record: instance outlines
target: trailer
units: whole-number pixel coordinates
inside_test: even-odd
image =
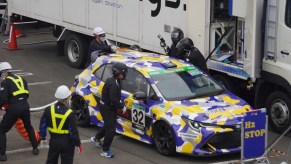
[[[204,54],[212,76],[219,81],[228,89],[239,95],[243,93],[257,108],[266,107],[268,112],[270,125],[277,132],[281,133],[291,125],[291,85],[290,67],[291,59],[289,53],[291,49],[291,0],[164,0],[142,0],[136,1],[120,0],[27,0],[9,0],[8,5],[9,15],[17,14],[52,24],[54,28],[54,34],[58,39],[59,46],[63,48],[68,64],[75,68],[83,67],[87,58],[89,41],[93,39],[92,30],[99,25],[106,31],[107,37],[112,43],[120,46],[139,45],[142,49],[159,53],[165,53],[160,46],[160,40],[156,37],[159,35],[163,36],[167,43],[171,44],[170,33],[175,28],[183,29],[185,36],[193,40],[196,47]]]

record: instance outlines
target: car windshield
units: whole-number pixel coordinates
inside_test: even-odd
[[[151,77],[159,90],[166,100],[174,101],[178,101],[190,99],[200,97],[205,97],[212,96],[224,93],[224,89],[210,78],[206,75],[201,72],[195,67],[189,66],[190,67],[176,68],[172,68],[165,70],[152,71],[148,72]]]

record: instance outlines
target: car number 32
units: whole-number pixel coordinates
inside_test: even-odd
[[[145,125],[145,111],[144,107],[137,104],[133,104],[131,115],[132,117],[132,123],[137,124],[144,127]]]

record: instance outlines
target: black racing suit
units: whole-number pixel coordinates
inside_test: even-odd
[[[77,126],[76,122],[76,118],[73,112],[72,112],[67,116],[63,125],[61,129],[66,131],[67,129],[68,133],[63,133],[63,134],[56,132],[52,132],[49,128],[53,128],[53,123],[52,110],[51,106],[46,108],[41,118],[40,123],[40,127],[39,127],[41,139],[45,141],[46,137],[47,127],[49,130],[50,134],[49,150],[46,163],[49,164],[57,164],[60,155],[61,159],[61,163],[64,164],[72,164],[73,162],[74,153],[75,147],[79,147],[81,143],[80,140]],[[70,109],[63,104],[59,102],[54,105],[54,109],[56,114],[59,114],[64,116]],[[61,118],[56,118],[56,127],[60,127]]]
[[[29,136],[29,139],[34,150],[36,148],[38,144],[35,135],[34,130],[31,124],[30,115],[30,109],[29,104],[27,100],[29,96],[28,88],[27,83],[23,78],[16,76],[11,73],[9,73],[7,77],[1,82],[0,97],[0,107],[1,107],[6,103],[8,103],[9,107],[6,111],[0,124],[0,152],[1,154],[5,154],[6,150],[6,133],[12,128],[15,123],[19,118],[23,121],[24,125],[25,128]],[[15,82],[11,79],[18,80],[18,81],[16,85]],[[23,91],[25,92],[20,93],[18,92]]]
[[[100,111],[104,121],[104,126],[96,133],[95,137],[96,139],[100,139],[104,137],[103,147],[103,151],[107,151],[110,150],[110,147],[114,137],[116,129],[116,121],[117,109],[121,109],[125,106],[120,102],[121,98],[121,88],[120,81],[113,77],[107,79],[103,88],[102,93],[102,97],[100,101]]]
[[[170,48],[169,49],[168,55],[172,57],[178,58],[179,59],[183,59],[181,56],[182,52],[177,49],[175,44],[172,44]]]
[[[193,48],[192,48],[190,52],[187,52],[184,56],[184,60],[188,61],[189,62],[195,66],[196,66],[203,71],[209,75],[210,75],[209,71],[207,67],[205,58],[204,57],[200,51],[195,47]]]
[[[107,42],[106,41],[102,42],[97,42],[97,40],[95,39],[93,40],[92,40],[90,44],[88,53],[87,60],[85,67],[88,67],[89,66],[91,62],[95,62],[93,61],[91,61],[91,53],[95,51],[100,51],[101,54],[111,53],[112,52],[111,50],[111,46],[107,44]]]

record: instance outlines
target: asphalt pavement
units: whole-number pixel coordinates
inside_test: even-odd
[[[0,62],[6,61],[11,64],[16,74],[20,75],[28,81],[30,93],[29,101],[31,108],[41,107],[55,101],[54,92],[59,85],[68,85],[69,87],[73,84],[75,75],[79,74],[83,70],[72,68],[66,64],[64,56],[57,56],[56,38],[51,35],[52,31],[48,28],[42,28],[38,29],[31,29],[28,31],[24,31],[25,37],[16,38],[19,50],[10,51],[6,50],[7,45],[1,42],[0,55]],[[112,145],[112,150],[115,154],[115,158],[111,159],[107,159],[100,156],[101,150],[88,140],[100,129],[95,126],[90,126],[85,128],[79,127],[80,136],[82,141],[83,151],[81,154],[75,154],[74,163],[86,164],[93,163],[124,163],[128,164],[167,163],[236,163],[240,158],[240,153],[211,157],[196,157],[178,154],[172,157],[163,156],[157,152],[153,146],[119,135],[116,136]],[[36,156],[32,155],[30,143],[22,139],[14,127],[7,134],[7,147],[8,161],[3,163],[24,164],[34,164],[45,163],[48,150],[47,146],[40,147],[40,154]],[[271,163],[280,163],[285,159],[290,141],[290,132],[287,137],[284,137],[268,154]],[[43,112],[35,112],[30,115],[34,129],[38,129],[40,118]],[[269,131],[268,140],[268,144],[271,144],[279,135]],[[8,36],[0,36],[1,41],[7,40]],[[5,111],[0,111],[0,121],[4,112]],[[291,154],[288,159],[291,163]],[[37,43],[43,41],[49,42]]]

